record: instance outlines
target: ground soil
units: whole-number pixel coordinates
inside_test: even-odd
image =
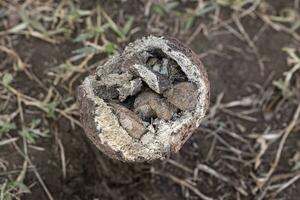
[[[193,193],[175,183],[168,178],[150,172],[154,170],[169,173],[181,178],[185,178],[194,176],[187,172],[177,168],[164,161],[156,161],[152,163],[129,164],[109,159],[95,148],[86,137],[82,129],[78,127],[72,128],[68,120],[62,117],[55,120],[50,119],[38,110],[35,114],[25,112],[27,121],[34,116],[48,121],[52,137],[39,140],[37,145],[43,147],[45,151],[38,151],[30,149],[32,160],[55,199],[73,200],[110,199],[190,199],[198,199]],[[282,50],[282,47],[300,45],[288,35],[274,30],[268,26],[255,43],[261,57],[265,59],[263,74],[258,64],[257,57],[252,53],[248,44],[231,34],[224,34],[213,36],[206,36],[200,33],[190,46],[196,52],[203,56],[202,60],[208,72],[211,88],[211,105],[214,105],[219,94],[224,92],[223,103],[241,99],[250,95],[259,96],[261,92],[255,85],[264,85],[272,88],[272,81],[282,76],[282,73],[288,69],[286,62],[286,55]],[[70,54],[71,50],[75,48],[73,44],[68,43],[54,45],[35,39],[27,39],[21,36],[16,40],[15,49],[24,61],[31,64],[31,72],[37,76],[47,88],[48,83],[46,78],[53,67],[64,61]],[[212,158],[207,162],[206,158],[212,143],[212,137],[208,137],[208,133],[202,130],[208,126],[205,122],[187,142],[178,154],[172,155],[171,158],[194,170],[198,163],[206,163],[228,176],[236,177],[240,173],[247,177],[252,169],[251,165],[231,161],[228,163],[234,165],[237,171],[222,166],[219,162],[222,151],[217,149]],[[199,172],[199,179],[197,188],[209,196],[216,198],[220,194],[224,194],[224,199],[237,199],[235,190],[212,176]],[[262,131],[271,124],[277,124],[277,120],[265,121],[261,112],[257,112],[253,115],[260,120],[260,124],[243,120],[223,113],[219,114],[221,121],[241,124],[246,128],[242,134]],[[43,90],[34,80],[30,80],[23,72],[16,77],[15,84],[16,88],[31,96],[37,96],[44,94]],[[47,199],[43,190],[37,182],[34,173],[28,172],[26,177],[25,184],[37,183],[31,187],[31,194],[25,195],[22,199],[30,200]],[[285,150],[286,154],[278,170],[285,172],[284,166],[290,167],[288,160],[299,146],[300,136],[295,134],[288,142],[289,149]],[[241,20],[251,38],[258,32],[263,25],[262,20],[248,16]],[[300,183],[298,182],[281,195],[283,199],[295,200],[299,199]],[[65,150],[67,175],[63,178],[60,153],[57,142],[56,137],[61,139]],[[286,122],[290,119],[293,109],[286,106],[279,111]],[[230,142],[232,146],[241,147],[240,142],[236,142],[229,135],[224,135],[224,139]],[[147,34],[152,31],[145,29],[132,36],[131,40],[142,35]],[[277,146],[274,146],[274,151],[266,155],[265,161],[272,161]],[[5,158],[14,160],[13,155],[9,154],[10,149],[6,149],[3,154]],[[138,11],[139,5],[137,9],[123,7],[124,11],[133,14]],[[220,54],[203,54],[217,48]],[[241,199],[256,199],[252,195]],[[184,36],[181,40],[185,42],[188,36]],[[276,128],[282,128],[283,124],[278,124]],[[114,5],[115,9],[123,5]],[[244,51],[235,51],[233,47]],[[141,20],[141,27],[145,26]],[[16,157],[16,163],[20,162]],[[242,148],[247,149],[246,145]]]

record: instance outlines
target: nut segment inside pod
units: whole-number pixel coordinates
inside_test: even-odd
[[[97,147],[109,156],[125,161],[147,161],[163,158],[170,153],[178,151],[199,125],[201,120],[205,115],[209,102],[209,85],[206,72],[196,54],[176,40],[159,37],[149,36],[129,44],[120,55],[116,55],[103,65],[98,67],[96,73],[87,77],[79,89],[79,97],[81,117],[83,122],[90,120],[92,125],[83,124],[85,131]],[[83,118],[88,116],[82,105],[86,99],[90,99],[93,103],[95,113],[89,120]],[[90,128],[93,124],[97,128],[91,132]]]

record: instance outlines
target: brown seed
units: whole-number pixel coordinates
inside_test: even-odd
[[[111,105],[119,120],[121,126],[127,131],[129,135],[137,139],[141,138],[141,137],[145,132],[146,130],[144,126],[142,121],[136,114],[125,107],[118,104],[113,103],[109,104]]]
[[[158,59],[154,57],[150,57],[147,61],[147,63],[150,67],[158,63],[160,61]]]
[[[159,99],[159,95],[153,92],[149,91],[145,91],[138,95],[136,99],[135,98],[134,107],[134,111],[143,119],[148,119],[152,117],[156,117],[156,115],[155,111],[151,108],[150,103],[150,101],[152,101],[156,99]]]
[[[153,92],[149,91],[140,94],[136,99],[134,105],[134,110],[144,119],[148,119],[152,117],[156,117],[157,116],[158,118],[166,120],[170,120],[177,110],[177,108],[173,106],[173,105],[166,101],[166,99],[162,98],[157,94]]]
[[[172,104],[181,110],[188,110],[190,111],[194,109],[198,101],[197,98],[197,89],[196,85],[190,82],[183,82],[176,84],[174,87],[168,90],[163,94],[171,104]]]
[[[178,109],[174,106],[168,102],[164,99],[155,99],[151,101],[150,102],[150,106],[155,112],[158,118],[166,120],[170,120],[174,114],[175,114]]]

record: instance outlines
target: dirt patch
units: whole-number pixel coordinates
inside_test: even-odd
[[[262,162],[258,169],[254,169],[255,159],[260,147],[253,135],[267,133],[277,134],[289,125],[296,108],[295,99],[283,101],[281,92],[273,86],[273,81],[283,77],[283,73],[291,68],[287,62],[287,54],[281,50],[285,47],[296,47],[300,44],[288,33],[275,31],[271,26],[265,24],[260,18],[249,15],[241,19],[240,22],[251,40],[254,40],[254,48],[246,39],[236,22],[232,21],[226,26],[222,26],[206,35],[205,31],[200,31],[189,46],[198,53],[207,70],[211,86],[211,108],[207,118],[179,152],[166,160],[140,164],[129,164],[109,159],[94,147],[86,137],[82,129],[60,114],[56,117],[52,117],[35,105],[24,105],[25,122],[30,123],[34,117],[42,120],[42,129],[49,129],[49,137],[39,138],[35,144],[29,145],[28,154],[54,199],[188,199],[201,199],[199,191],[214,199],[256,199],[263,194],[263,190],[253,191],[257,184],[254,179],[268,170],[275,157],[278,147],[278,137],[271,145],[262,158]],[[13,86],[24,94],[41,100],[45,99],[49,87],[54,86],[53,91],[61,104],[53,109],[62,110],[66,107],[71,107],[76,100],[69,96],[69,92],[75,95],[74,89],[78,86],[84,76],[96,68],[79,68],[64,82],[54,85],[55,78],[51,72],[74,55],[74,51],[81,47],[78,43],[70,41],[55,45],[36,39],[25,39],[20,35],[13,47],[24,62],[31,66],[27,70],[37,78],[30,77],[23,71],[18,71],[14,77]],[[164,15],[151,12],[150,16],[145,17],[143,12],[146,4],[139,1],[131,7],[129,3],[109,3],[105,1],[101,6],[111,15],[113,20],[126,23],[126,16],[133,15],[135,19],[134,24],[135,30],[127,41],[119,40],[121,47],[138,37],[150,33],[159,34],[162,29],[171,36],[178,28],[179,13],[163,10]],[[295,130],[287,140],[275,175],[295,173],[292,169],[295,164],[293,159],[299,148],[299,126]],[[49,199],[33,171],[28,169],[24,183],[30,188],[31,193],[25,194],[21,199]],[[9,168],[21,170],[22,160],[17,153],[11,153],[13,146],[0,149],[0,157],[9,161]],[[300,185],[299,180],[279,194],[280,199],[298,200]],[[186,43],[201,22],[207,20],[199,18],[188,33],[179,33],[175,36]],[[230,178],[230,182],[206,172],[199,164],[205,164],[220,174]],[[282,7],[291,7],[283,1],[272,2],[273,12],[278,14]],[[224,21],[231,20],[232,9],[222,7],[220,15]],[[86,62],[90,66],[102,59],[107,54],[103,53]],[[92,9],[95,1],[88,1],[81,9]],[[184,3],[177,6],[193,8],[194,4]],[[76,120],[80,120],[76,109],[71,115]],[[17,109],[17,100],[8,111]],[[18,118],[14,120],[18,126],[23,124]],[[18,131],[14,130],[11,136],[18,137]],[[109,39],[117,37],[115,33],[108,35]],[[230,107],[227,103],[243,103]],[[70,91],[69,82],[74,80]],[[16,144],[22,145],[21,138]],[[211,21],[207,27],[212,28]],[[270,195],[263,199],[271,199]],[[219,103],[220,98],[223,92],[223,97]],[[155,12],[160,12],[158,7]],[[175,18],[166,17],[171,15]]]

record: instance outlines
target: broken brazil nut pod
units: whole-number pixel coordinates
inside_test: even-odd
[[[82,125],[86,134],[96,147],[111,158],[132,162],[150,161],[164,158],[171,153],[178,151],[199,125],[209,106],[209,84],[206,71],[198,57],[192,50],[182,44],[178,40],[171,38],[148,36],[129,44],[122,53],[111,57],[105,64],[98,67],[95,73],[87,77],[78,88],[78,99]]]

